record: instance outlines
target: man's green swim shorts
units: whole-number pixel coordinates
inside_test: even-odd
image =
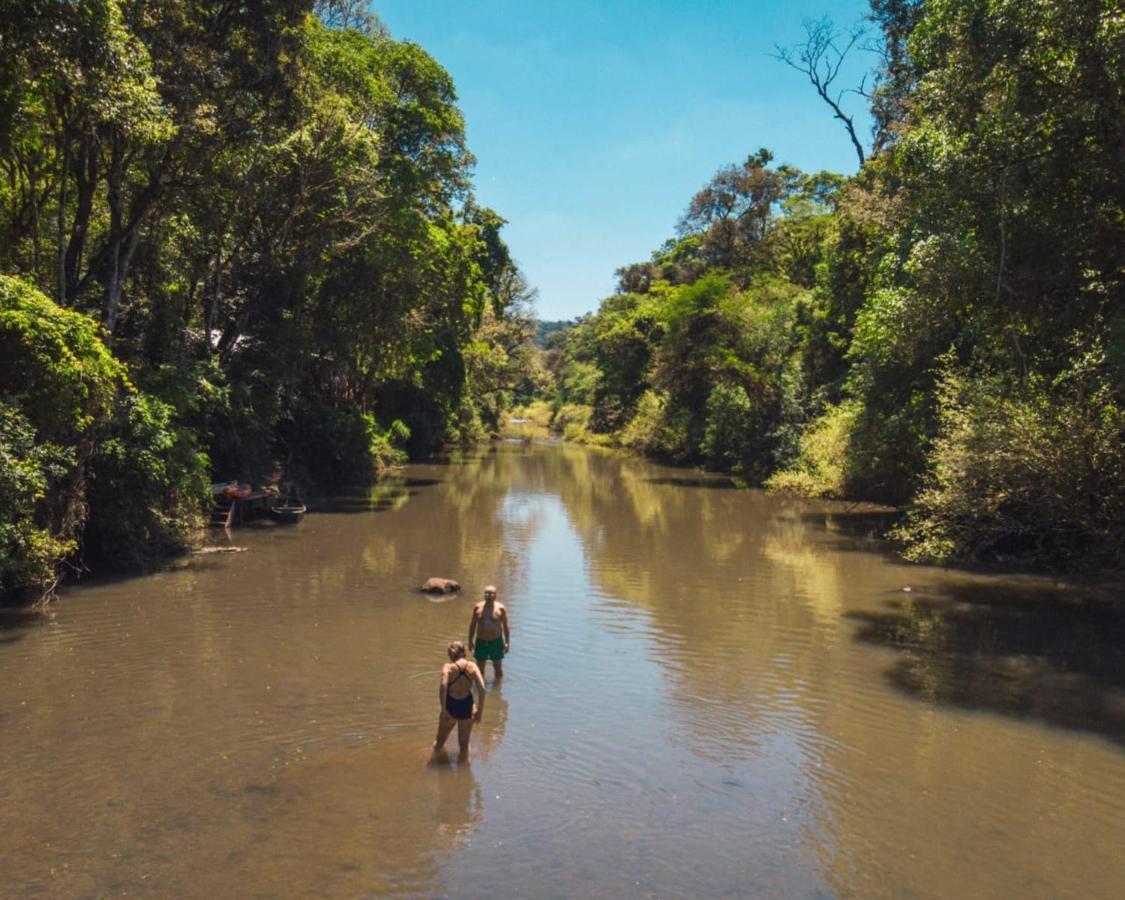
[[[503,659],[504,655],[504,642],[503,637],[498,637],[492,640],[476,640],[474,653],[476,661],[481,662],[489,660],[498,661]]]

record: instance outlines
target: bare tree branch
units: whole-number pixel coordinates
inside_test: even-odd
[[[849,54],[865,34],[865,29],[859,24],[846,31],[839,31],[831,20],[823,18],[818,20],[808,19],[803,20],[806,40],[789,49],[776,45],[774,57],[807,77],[817,93],[833,112],[834,117],[842,122],[857,154],[861,167],[866,159],[865,150],[857,135],[853,116],[847,114],[842,105],[846,94],[855,93],[865,97],[869,96],[865,89],[866,76],[858,88],[837,89],[833,87]]]

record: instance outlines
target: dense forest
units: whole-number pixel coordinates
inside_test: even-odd
[[[281,479],[308,488],[370,482],[386,464],[455,441],[473,441],[493,431],[511,396],[537,387],[529,288],[501,239],[502,218],[473,202],[470,156],[451,78],[420,46],[393,40],[364,4],[350,0],[80,0],[0,0],[0,538],[0,594],[41,596],[64,571],[98,564],[132,565],[188,545],[211,499],[211,481]]]
[[[809,20],[804,43],[778,52],[779,77],[805,77],[857,152],[858,174],[801,173],[762,148],[723,168],[688,201],[675,234],[646,261],[621,267],[616,292],[575,323],[534,323],[531,291],[501,236],[504,219],[473,200],[470,155],[451,77],[419,46],[392,38],[362,0],[0,0],[0,595],[45,595],[62,573],[106,563],[131,566],[189,545],[210,502],[212,481],[276,481],[311,489],[368,483],[391,463],[494,433],[512,402],[545,397],[553,427],[569,439],[625,447],[678,463],[710,466],[780,491],[890,503],[907,510],[896,534],[912,559],[1018,561],[1046,567],[1121,566],[1125,541],[1125,20],[1111,0],[872,0],[868,35]],[[872,82],[842,85],[844,62],[872,51]],[[874,133],[861,135],[848,103],[869,103]]]
[[[557,379],[549,408],[554,428],[569,439],[629,447],[676,462],[714,467],[777,490],[890,503],[908,510],[896,533],[911,559],[1001,561],[1052,567],[1121,566],[1125,553],[1125,18],[1113,0],[873,0],[867,38],[823,20],[806,22],[806,41],[777,55],[806,78],[856,149],[861,170],[853,177],[796,171],[763,149],[721,169],[689,202],[674,236],[643,262],[621,267],[617,292],[573,328],[550,337],[546,363]],[[842,85],[846,56],[872,50],[877,60],[873,84]],[[875,133],[865,140],[846,106],[860,96],[870,105]]]

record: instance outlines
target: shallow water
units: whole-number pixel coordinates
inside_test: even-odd
[[[726,481],[581,448],[506,444],[441,464],[419,466],[369,495],[320,503],[299,527],[235,531],[244,553],[204,556],[156,575],[68,588],[48,616],[0,618],[0,868],[5,896],[273,897],[378,895],[892,897],[1119,897],[1125,876],[1125,615],[1097,599],[1076,605],[1073,592],[1044,580],[975,576],[900,564],[869,536],[875,524],[859,512],[734,489]],[[497,582],[514,624],[507,679],[488,698],[471,765],[429,761],[444,644],[465,634],[472,602],[487,582]],[[431,575],[458,578],[465,595],[436,603],[413,589]]]

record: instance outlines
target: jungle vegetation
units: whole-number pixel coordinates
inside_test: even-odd
[[[857,151],[860,171],[852,177],[796,171],[763,148],[722,169],[689,201],[675,234],[646,260],[619,269],[617,290],[592,314],[551,340],[545,359],[556,380],[551,402],[554,429],[570,439],[623,446],[679,463],[711,466],[778,490],[889,503],[908,510],[896,534],[911,559],[996,561],[1046,567],[1121,566],[1125,554],[1125,20],[1112,0],[872,0],[868,39],[824,21],[806,22],[806,42],[779,52],[780,59],[806,76]],[[849,92],[839,81],[841,58],[864,48],[877,52],[874,82]],[[846,104],[862,94],[872,111],[875,132],[865,140]]]
[[[503,218],[473,201],[470,179],[473,162],[450,75],[420,47],[392,39],[363,3],[347,0],[80,0],[0,0],[0,565],[0,594],[42,596],[67,567],[133,564],[187,545],[209,501],[211,480],[257,481],[277,470],[297,485],[326,487],[369,482],[382,466],[451,441],[473,441],[493,431],[510,399],[540,386],[528,287],[501,238]]]

